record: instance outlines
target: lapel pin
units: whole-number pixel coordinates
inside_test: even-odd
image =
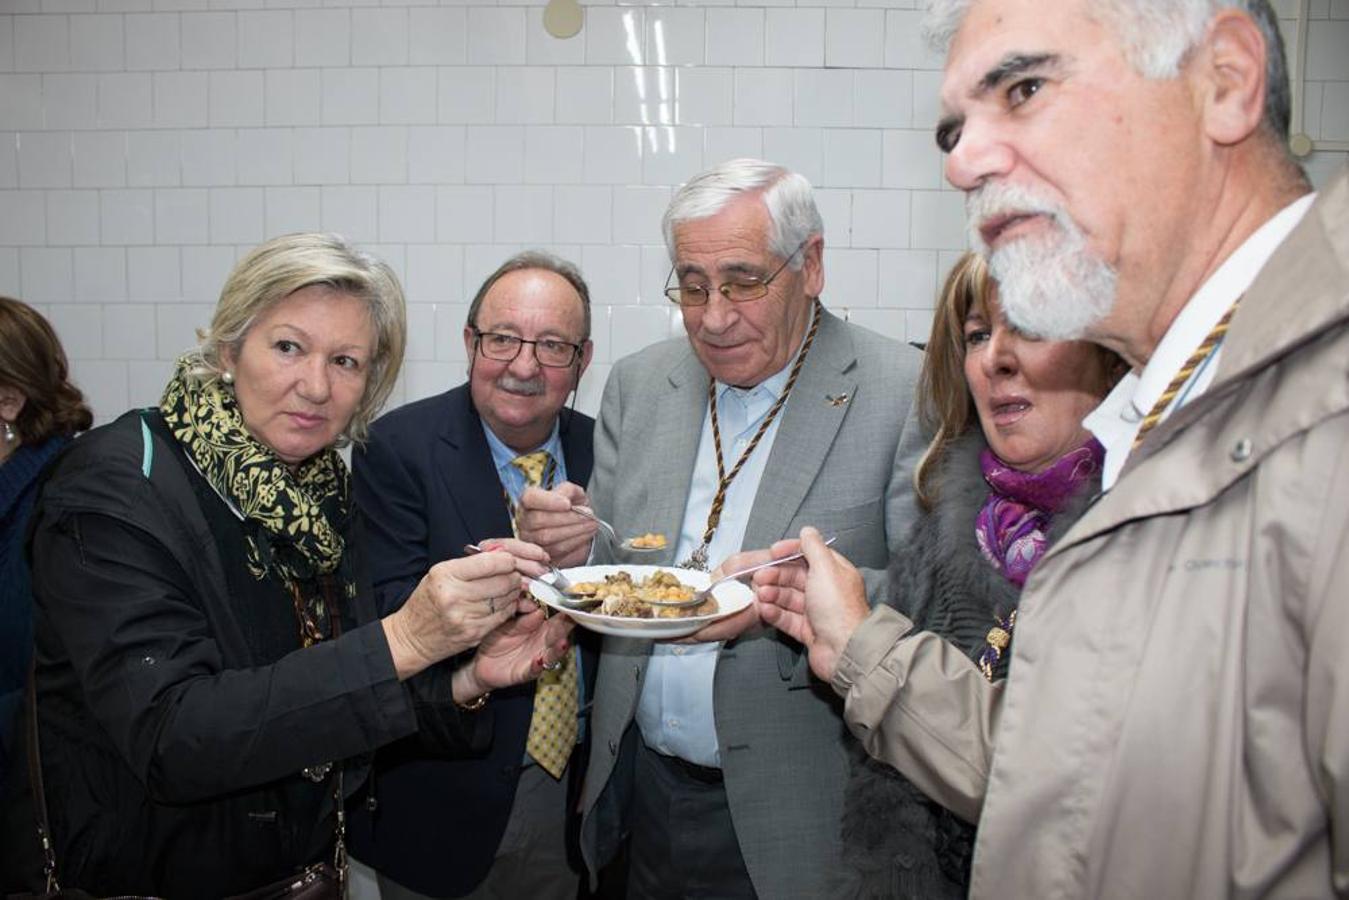
[[[845,393],[837,395],[826,395],[826,400],[834,407],[840,407],[847,403],[849,399],[849,394]]]

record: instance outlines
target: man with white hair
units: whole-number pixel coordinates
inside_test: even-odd
[[[1349,594],[1349,177],[1341,172],[1316,197],[1283,146],[1289,119],[1287,76],[1275,16],[1265,0],[969,0],[935,4],[935,32],[948,46],[938,132],[950,182],[967,192],[974,243],[989,257],[1007,319],[1022,331],[1054,339],[1088,338],[1120,352],[1134,368],[1086,423],[1107,448],[1103,496],[1042,559],[1020,602],[1006,691],[984,683],[972,665],[889,609],[872,614],[837,576],[837,562],[812,533],[803,536],[810,568],[761,577],[762,617],[809,642],[812,667],[846,698],[846,719],[872,754],[893,764],[932,795],[980,821],[971,887],[973,897],[1318,897],[1349,894]]]
[[[761,548],[810,524],[838,535],[837,547],[860,565],[882,570],[914,512],[909,472],[923,441],[906,423],[919,355],[905,346],[846,323],[824,309],[823,225],[804,177],[759,160],[734,160],[702,173],[676,191],[663,222],[673,267],[666,293],[681,309],[687,335],[640,351],[617,363],[606,385],[597,427],[589,503],[623,535],[657,532],[671,537],[665,554],[627,561],[711,567],[745,547]],[[593,872],[611,858],[630,831],[629,897],[827,897],[840,860],[839,818],[848,766],[840,701],[810,675],[800,645],[760,626],[752,606],[746,614],[703,630],[696,643],[663,644],[607,637],[603,646],[592,713],[593,747],[583,795],[582,849]],[[616,559],[615,548],[592,540],[595,526],[569,510],[587,494],[571,484],[524,495],[520,535],[547,548],[558,565]],[[879,592],[884,571],[872,571],[869,584]]]

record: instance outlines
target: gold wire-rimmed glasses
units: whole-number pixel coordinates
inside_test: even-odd
[[[729,301],[735,303],[749,302],[760,299],[767,295],[770,285],[795,257],[810,242],[808,238],[788,255],[781,265],[764,279],[749,276],[724,282],[715,289]],[[706,283],[686,286],[669,284],[675,273],[673,265],[663,291],[672,303],[682,306],[705,306],[710,299],[711,287]]]

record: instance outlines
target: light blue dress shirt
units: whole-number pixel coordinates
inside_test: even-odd
[[[721,642],[693,644],[654,643],[635,717],[646,745],[661,753],[709,767],[721,767],[713,710],[714,678]],[[736,464],[786,384],[794,358],[785,368],[753,388],[742,389],[716,382],[719,430],[722,438],[723,461],[728,473]],[[710,569],[741,548],[748,521],[781,419],[780,412],[728,489],[720,521],[709,547],[708,560]],[[705,416],[689,494],[674,559],[681,562],[700,545],[717,487],[718,478],[709,407]]]
[[[495,434],[484,420],[482,426],[500,482],[513,504],[517,504],[526,486],[526,480],[522,471],[512,464],[513,459],[524,454],[511,449]],[[530,451],[544,450],[548,452],[556,464],[556,470],[553,480],[553,487],[566,480],[565,459],[563,455],[558,423],[555,423],[549,437],[544,443]]]

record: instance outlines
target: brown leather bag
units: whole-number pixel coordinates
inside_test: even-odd
[[[225,900],[340,900],[345,894],[343,877],[336,868],[326,862],[313,864],[294,876],[281,880],[247,893],[228,898]]]

